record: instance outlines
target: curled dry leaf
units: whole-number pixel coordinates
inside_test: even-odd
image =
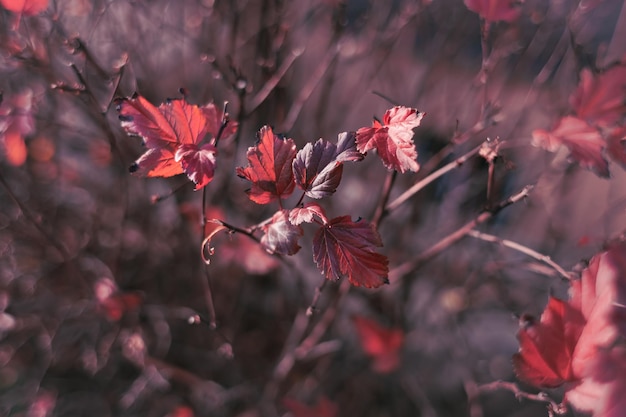
[[[470,10],[478,14],[483,20],[490,22],[504,21],[511,22],[517,19],[520,14],[520,7],[521,1],[517,0],[464,0],[466,7]]]
[[[226,226],[223,225],[222,221],[215,219],[210,219],[206,221],[204,228],[205,237],[202,242],[201,249],[201,256],[206,265],[210,264],[210,260],[209,256],[213,255],[214,249],[211,245],[211,241],[216,234],[222,231],[228,230]]]
[[[296,154],[296,147],[292,139],[284,140],[273,133],[271,127],[265,126],[259,130],[259,139],[257,145],[248,149],[247,154],[249,164],[246,168],[238,167],[236,171],[237,175],[252,182],[252,187],[247,192],[251,200],[259,204],[267,204],[275,200],[288,197],[293,191],[295,187],[293,178],[292,163]]]
[[[419,168],[417,161],[417,153],[413,139],[414,134],[413,129],[419,126],[424,114],[413,108],[397,106],[386,111],[382,123],[375,120],[372,127],[362,127],[356,133],[357,150],[362,153],[375,148],[379,156],[386,167],[403,173],[408,170],[417,172]]]
[[[350,161],[361,161],[365,156],[356,150],[355,134],[351,132],[344,132],[339,135],[337,146],[320,138],[315,144],[308,143],[297,154],[293,162],[294,178],[297,186],[305,191],[307,197],[318,199],[331,195],[335,192],[341,180],[343,169],[343,162]]]
[[[382,243],[378,233],[373,225],[363,220],[353,222],[349,216],[342,216],[333,219],[319,229],[314,236],[313,243],[314,260],[319,270],[329,279],[338,279],[343,276],[347,276],[351,284],[368,288],[376,288],[388,282],[388,261],[387,257],[376,252],[376,248],[381,247]]]
[[[364,352],[372,359],[372,366],[373,370],[379,373],[388,373],[394,371],[400,365],[400,351],[404,343],[404,332],[398,328],[385,328],[375,321],[364,317],[357,316],[352,319],[358,334],[360,342]]]
[[[289,210],[280,210],[274,214],[270,222],[262,226],[264,233],[261,239],[261,243],[269,253],[275,253],[283,255],[293,255],[299,251],[300,247],[298,243],[299,238],[303,235],[303,231],[300,226],[292,224],[289,220]]]
[[[569,301],[551,298],[539,322],[529,319],[523,320],[518,335],[521,350],[514,357],[515,370],[520,379],[541,388],[549,388],[565,385],[565,401],[577,409],[591,414],[595,417],[618,417],[626,414],[626,399],[623,394],[626,388],[626,268],[626,243],[619,242],[611,245],[608,250],[594,257],[580,279],[572,282]]]
[[[551,131],[540,129],[533,131],[533,145],[542,147],[549,151],[554,152],[562,145],[567,147],[570,151],[570,157],[582,166],[593,170],[599,175],[603,177],[609,177],[608,163],[603,154],[606,143],[600,131],[583,120],[573,116],[564,116]]]
[[[203,188],[213,179],[217,152],[214,142],[219,129],[213,120],[219,112],[212,103],[202,107],[189,104],[183,99],[169,100],[157,108],[141,96],[136,95],[129,99],[117,99],[117,108],[122,127],[130,134],[142,137],[147,150],[130,168],[131,172],[150,177],[168,177],[184,173],[196,184],[196,190]],[[225,133],[233,134],[236,129],[235,124]],[[213,137],[210,141],[203,143],[205,136]]]

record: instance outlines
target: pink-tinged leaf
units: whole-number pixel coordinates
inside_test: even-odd
[[[294,399],[287,398],[283,399],[283,404],[288,411],[295,417],[339,417],[339,407],[325,397],[321,397],[315,406],[307,406]]]
[[[303,234],[303,230],[300,226],[292,224],[289,220],[289,210],[280,210],[273,215],[270,223],[263,225],[264,234],[260,242],[269,253],[275,253],[283,255],[292,255],[298,252],[300,248],[298,241]]]
[[[607,145],[607,152],[610,157],[615,161],[619,163],[622,167],[626,169],[626,127],[619,127],[621,128],[616,128],[607,133],[606,137]]]
[[[569,302],[551,299],[539,323],[524,327],[519,334],[521,349],[514,361],[518,375],[523,379],[539,387],[554,387],[564,382],[565,394],[564,401],[577,409],[591,414],[595,417],[614,417],[626,415],[626,401],[623,394],[626,389],[626,348],[623,343],[626,337],[626,242],[620,241],[610,244],[607,251],[593,257],[587,269],[582,272],[581,279],[572,281]]]
[[[613,67],[600,74],[593,74],[588,68],[581,71],[579,86],[571,96],[570,101],[576,115],[592,124],[602,126],[609,126],[626,119],[626,64],[622,64]]]
[[[215,138],[219,132],[224,116],[222,111],[216,107],[214,103],[210,103],[200,108],[202,111],[207,121],[207,133]],[[227,112],[226,119],[228,122],[221,135],[221,139],[226,139],[236,133],[238,126],[237,122],[230,120]]]
[[[495,22],[502,21],[511,22],[517,19],[520,14],[520,7],[521,1],[517,0],[464,0],[466,7],[477,14],[483,19],[489,22]]]
[[[296,154],[296,147],[292,139],[284,140],[274,134],[270,126],[265,126],[259,130],[259,141],[256,146],[248,148],[247,157],[249,164],[246,168],[238,167],[236,171],[239,176],[252,182],[252,188],[247,191],[251,200],[259,204],[267,204],[274,200],[288,197],[293,192],[295,185],[291,166]]]
[[[358,316],[353,318],[353,321],[358,334],[363,350],[372,360],[372,366],[374,370],[379,373],[388,373],[394,371],[400,363],[400,351],[404,343],[404,333],[402,329],[394,328],[387,328],[382,326],[373,320]]]
[[[195,105],[188,104],[184,99],[170,100],[162,104],[157,108],[141,96],[135,96],[130,99],[121,99],[117,100],[119,116],[123,128],[130,134],[142,137],[148,150],[130,167],[131,172],[150,177],[167,177],[179,174],[184,172],[196,185],[196,190],[205,186],[212,180],[215,167],[216,148],[212,143],[201,143],[205,136],[213,129],[205,116],[208,107],[200,108]]]
[[[541,129],[533,131],[533,145],[542,147],[548,151],[555,152],[562,145],[567,147],[570,151],[570,157],[583,167],[594,170],[599,175],[603,177],[609,177],[608,163],[603,154],[606,143],[598,129],[588,124],[584,120],[571,116],[564,116],[552,131],[548,131]]]
[[[550,297],[548,305],[543,313],[539,322],[528,316],[523,316],[520,321],[520,329],[518,333],[518,337],[520,344],[520,352],[514,356],[513,361],[518,377],[526,382],[536,386],[551,388],[559,386],[565,382],[576,380],[571,369],[573,353],[585,323],[582,314],[564,301]]]
[[[362,153],[372,149],[376,150],[384,165],[389,169],[397,170],[403,173],[408,170],[418,172],[417,154],[413,140],[414,133],[413,129],[419,126],[424,113],[419,112],[415,109],[397,106],[386,111],[382,123],[374,121],[373,126],[361,128],[356,132],[356,138],[357,150]]]
[[[293,170],[295,182],[298,187],[304,190],[306,195],[311,198],[318,199],[334,194],[341,180],[343,169],[343,162],[361,160],[364,156],[356,150],[355,135],[345,132],[339,135],[338,146],[320,138],[315,144],[308,143],[297,154],[293,162]]]
[[[289,214],[289,220],[293,225],[298,225],[304,222],[311,223],[314,221],[314,217],[318,217],[323,223],[323,224],[327,224],[328,222],[325,212],[322,207],[316,203],[312,202],[307,204],[302,207],[297,207],[291,210]]]
[[[343,276],[347,276],[352,285],[370,288],[376,288],[388,282],[388,261],[387,257],[376,252],[376,248],[381,247],[382,243],[378,233],[373,225],[365,221],[353,222],[349,216],[342,216],[331,220],[317,231],[313,240],[314,260],[319,270],[329,279],[338,279]]]
[[[196,190],[200,189],[209,183],[213,179],[216,161],[217,149],[211,144],[204,144],[199,148],[194,144],[178,146],[175,156],[175,161],[179,163],[191,181],[196,184]]]
[[[22,14],[28,16],[36,15],[46,10],[48,6],[48,0],[0,0],[0,4],[6,9],[12,12]]]

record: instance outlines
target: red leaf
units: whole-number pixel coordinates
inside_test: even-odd
[[[364,317],[354,317],[353,321],[359,336],[362,348],[367,355],[373,359],[372,366],[375,371],[381,373],[388,373],[394,371],[398,366],[400,362],[400,351],[404,342],[404,332],[400,329],[394,328],[390,329],[379,325],[376,321],[368,319]]]
[[[529,383],[542,387],[553,387],[565,382],[565,401],[582,411],[589,412],[595,417],[620,416],[626,414],[626,401],[623,394],[626,387],[626,348],[623,343],[626,337],[626,242],[619,242],[610,246],[609,250],[594,257],[580,279],[572,282],[570,301],[565,302],[552,298],[538,325],[533,323],[521,329],[519,334],[521,349],[514,361],[518,375]]]
[[[559,386],[565,382],[575,380],[571,366],[573,353],[584,325],[584,320],[580,312],[572,307],[566,302],[550,297],[548,305],[537,324],[532,317],[524,316],[520,321],[521,328],[518,333],[518,338],[520,342],[520,352],[514,356],[514,364],[516,372],[519,378],[533,385],[550,388]]]
[[[24,93],[17,94],[2,102],[0,106],[0,143],[3,148],[7,162],[14,166],[21,166],[27,160],[28,152],[25,142],[24,137],[32,133],[35,128],[32,114],[33,102],[33,92],[27,89]],[[0,95],[0,102],[2,98]]]
[[[378,121],[374,121],[373,127],[360,128],[356,133],[357,150],[362,153],[375,148],[384,165],[389,169],[393,169],[403,173],[408,170],[413,171],[419,171],[419,165],[416,160],[417,154],[413,140],[413,128],[419,126],[424,113],[420,113],[416,109],[397,106],[386,111],[381,125]]]
[[[251,200],[259,204],[266,204],[274,200],[288,197],[293,192],[295,185],[293,179],[292,162],[296,154],[296,147],[292,139],[284,140],[275,135],[269,126],[265,126],[259,130],[259,141],[257,145],[248,149],[247,156],[249,164],[246,168],[238,167],[236,172],[239,176],[252,182],[252,188],[247,191]]]
[[[214,103],[210,103],[200,108],[202,111],[207,121],[207,133],[215,138],[218,134],[223,120],[223,113],[216,107]],[[234,121],[229,120],[221,135],[221,139],[226,139],[236,133],[238,127],[238,123]]]
[[[284,255],[292,255],[298,252],[300,248],[298,241],[303,234],[303,230],[300,226],[294,225],[289,221],[289,210],[280,210],[274,214],[269,224],[262,225],[265,233],[261,239],[261,243],[269,253],[276,253]]]
[[[600,74],[593,74],[589,69],[585,69],[581,72],[579,85],[576,91],[571,96],[570,101],[576,115],[581,118],[593,124],[604,126],[611,125],[621,120],[623,121],[626,116],[626,64],[621,64],[613,67]]]
[[[48,0],[0,0],[0,4],[6,9],[12,12],[27,15],[35,15],[40,13],[46,10],[48,6]]]
[[[363,286],[367,288],[376,288],[388,282],[388,261],[387,257],[376,252],[376,248],[383,246],[380,237],[374,226],[365,221],[352,222],[350,216],[341,216],[333,219],[318,230],[314,237],[313,243],[314,259],[318,268],[328,279],[339,278],[346,275],[351,283],[356,286]]]
[[[317,216],[324,224],[328,224],[328,220],[322,207],[316,203],[312,202],[307,204],[302,207],[298,207],[291,210],[289,214],[289,220],[292,224],[297,225],[301,224],[303,222],[312,223],[314,220],[314,216]]]
[[[293,164],[293,169],[296,185],[305,191],[306,195],[312,198],[319,199],[333,194],[340,183],[343,169],[342,162],[362,160],[364,156],[356,150],[356,146],[354,133],[345,132],[339,135],[338,146],[319,138],[315,144],[308,143],[297,154]]]
[[[607,151],[609,155],[612,159],[620,164],[624,168],[626,168],[626,127],[621,127],[619,128],[613,129],[606,134],[607,147]]]
[[[219,116],[213,104],[201,108],[187,103],[184,99],[170,100],[162,104],[157,108],[140,95],[129,99],[117,100],[121,123],[128,133],[142,137],[148,150],[139,158],[131,168],[131,172],[150,177],[167,177],[179,174],[184,172],[196,185],[197,190],[207,185],[213,179],[217,150],[213,144],[216,133],[215,120],[209,120],[204,116],[208,114],[213,119]],[[207,133],[213,136],[212,142],[201,144]]]
[[[101,278],[94,283],[94,293],[98,302],[98,306],[102,312],[109,321],[119,321],[126,313],[137,309],[141,304],[143,300],[142,293],[135,291],[120,291],[114,281],[108,278]]]
[[[520,11],[519,5],[521,2],[517,0],[464,0],[466,7],[472,11],[480,15],[481,18],[487,21],[492,22],[502,21],[511,22],[515,20],[519,17]]]
[[[570,157],[584,167],[592,169],[601,176],[608,177],[609,173],[607,160],[603,157],[603,150],[606,146],[606,143],[598,129],[588,124],[582,120],[572,116],[565,116],[559,122],[555,128],[550,132],[540,129],[533,131],[533,145],[542,147],[554,153],[562,145],[566,146],[570,151]]]
[[[337,406],[325,397],[321,397],[315,406],[307,406],[294,399],[286,398],[282,400],[285,407],[294,417],[337,417],[339,413],[339,410]]]

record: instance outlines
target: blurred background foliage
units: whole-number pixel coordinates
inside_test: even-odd
[[[607,239],[621,234],[626,226],[624,170],[612,165],[609,180],[567,162],[567,152],[553,154],[531,146],[531,130],[549,127],[567,111],[581,68],[603,69],[625,56],[626,6],[622,1],[526,0],[516,21],[495,23],[481,47],[481,20],[459,0],[423,1],[153,0],[51,0],[43,12],[32,15],[0,11],[0,88],[3,94],[2,123],[15,123],[17,134],[4,134],[0,197],[0,416],[272,416],[277,415],[312,416],[546,416],[545,404],[518,402],[510,392],[479,393],[481,384],[514,378],[509,358],[516,350],[517,314],[541,312],[550,292],[561,296],[566,288],[558,276],[539,262],[500,245],[466,237],[439,256],[378,290],[342,289],[340,283],[328,283],[309,327],[317,325],[329,309],[334,315],[316,345],[286,369],[276,365],[298,342],[290,339],[322,278],[312,261],[308,228],[299,254],[286,263],[268,255],[253,241],[237,234],[219,237],[208,273],[219,327],[190,323],[189,317],[208,315],[207,273],[200,257],[202,197],[184,177],[146,179],[129,176],[128,167],[142,151],[140,140],[127,137],[119,125],[113,99],[139,93],[157,105],[185,88],[190,103],[227,102],[231,118],[241,124],[236,138],[221,143],[216,178],[208,187],[208,215],[245,228],[264,219],[276,208],[252,204],[243,191],[249,186],[234,175],[234,167],[245,165],[245,150],[254,144],[256,131],[265,123],[295,140],[299,147],[320,137],[334,142],[338,133],[368,125],[395,103],[428,113],[414,136],[422,166],[434,157],[428,171],[398,176],[391,199],[422,177],[491,137],[502,139],[501,158],[495,169],[495,198],[501,201],[528,184],[536,184],[530,197],[500,213],[480,229],[542,252],[569,270],[595,253]],[[414,257],[474,217],[486,206],[487,162],[476,158],[436,181],[383,221],[380,230],[392,268]],[[330,216],[372,217],[387,173],[371,154],[363,163],[346,166],[338,195],[323,202]],[[361,315],[405,334],[398,367],[381,375],[372,365],[351,318]],[[177,191],[156,204],[153,199]],[[483,62],[483,46],[491,51]]]

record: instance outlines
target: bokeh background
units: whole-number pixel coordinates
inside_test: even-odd
[[[626,228],[625,170],[611,161],[611,178],[605,179],[568,161],[566,149],[553,153],[531,146],[532,130],[549,127],[570,109],[569,100],[583,68],[606,68],[626,55],[626,2],[526,0],[516,21],[493,23],[487,39],[481,39],[481,20],[460,1],[270,0],[199,1],[51,0],[39,14],[0,12],[0,81],[4,148],[0,170],[0,416],[278,416],[529,416],[548,415],[544,403],[517,400],[509,390],[480,390],[495,380],[516,381],[510,358],[519,349],[515,337],[519,314],[540,314],[550,293],[565,296],[566,286],[554,271],[537,260],[498,244],[465,237],[438,256],[376,290],[341,287],[341,283],[328,282],[309,322],[303,316],[322,280],[311,258],[312,229],[306,229],[300,253],[286,261],[267,255],[254,241],[238,234],[219,236],[208,269],[200,258],[202,196],[184,177],[143,179],[129,175],[128,166],[143,152],[140,139],[127,137],[118,120],[113,99],[139,93],[157,105],[185,88],[190,103],[227,102],[229,114],[241,125],[235,138],[221,142],[216,178],[207,188],[207,215],[246,228],[269,217],[277,207],[257,206],[243,192],[249,185],[234,175],[260,127],[267,123],[302,146],[321,137],[335,142],[338,133],[366,126],[396,103],[427,112],[415,136],[419,161],[427,170],[398,176],[391,194],[392,200],[418,180],[489,138],[501,138],[501,157],[495,166],[494,199],[500,202],[529,184],[536,185],[529,197],[499,213],[479,230],[517,242],[547,255],[570,271]],[[488,163],[474,157],[421,191],[384,220],[379,229],[393,270],[478,215],[486,205]],[[329,215],[371,219],[388,173],[373,153],[360,163],[346,165],[338,194],[322,202]],[[398,366],[385,373],[374,366],[355,327],[355,315],[403,333]],[[314,328],[322,332],[305,355],[294,355],[294,346]],[[217,330],[206,324],[210,305],[208,281],[217,319]]]

